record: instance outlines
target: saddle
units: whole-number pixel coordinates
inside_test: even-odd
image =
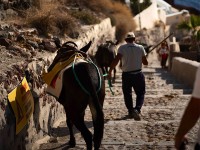
[[[57,78],[58,73],[67,66],[71,64],[74,61],[75,57],[85,59],[88,57],[87,54],[81,51],[76,48],[77,46],[76,44],[70,41],[62,45],[62,47],[57,51],[57,55],[55,57],[52,63],[47,70],[49,72],[43,72],[42,77],[45,82],[47,85],[51,85],[51,83],[56,76]],[[71,43],[72,45],[72,46],[70,45]]]

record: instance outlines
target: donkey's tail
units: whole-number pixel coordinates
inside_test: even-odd
[[[100,147],[103,136],[104,130],[104,118],[103,107],[100,103],[99,98],[97,95],[97,92],[93,83],[92,79],[90,77],[90,80],[88,84],[89,89],[90,94],[89,105],[92,115],[94,130],[94,138],[93,136],[94,145],[95,149],[99,149],[99,147]]]
[[[94,147],[98,149],[100,147],[103,136],[104,128],[104,116],[103,112],[102,107],[99,102],[98,99],[97,94],[91,93],[91,98],[90,100],[89,105],[92,115],[94,130],[94,135],[93,139],[94,143]]]

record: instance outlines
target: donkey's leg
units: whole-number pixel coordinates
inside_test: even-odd
[[[106,65],[105,69],[105,72],[108,73],[108,67]]]
[[[114,68],[113,71],[114,75],[112,79],[112,83],[115,83],[116,75],[116,68]]]
[[[71,147],[75,147],[76,146],[76,142],[73,131],[73,124],[69,118],[67,116],[67,125],[69,129],[70,136],[69,145]]]
[[[84,116],[81,115],[81,116],[75,118],[74,123],[74,124],[76,127],[81,133],[81,134],[83,137],[85,141],[87,146],[87,150],[92,150],[92,135],[91,133],[86,126],[84,122]]]
[[[104,68],[105,70],[105,72],[108,76],[108,67],[106,66]],[[104,78],[108,80],[108,77],[106,76],[105,77],[107,78]]]
[[[106,74],[107,74],[106,70],[104,66],[101,66],[102,72],[103,72],[104,80],[108,79],[107,78]]]
[[[95,120],[93,118],[94,122],[93,120],[94,132],[93,140],[94,142],[94,148],[95,150],[99,150],[99,149],[101,145],[102,140],[104,131],[104,115],[102,110],[98,110],[100,111],[97,111],[97,116]]]
[[[104,76],[106,73],[107,73],[104,67],[105,66],[101,66],[101,68]]]

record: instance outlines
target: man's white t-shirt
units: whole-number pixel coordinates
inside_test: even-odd
[[[125,72],[133,71],[137,70],[142,69],[142,57],[146,55],[146,53],[144,47],[141,45],[139,45],[135,43],[131,44],[133,43],[126,43],[128,44],[121,45],[118,50],[118,54],[119,52],[122,56],[122,71]]]
[[[195,79],[193,91],[192,96],[193,97],[200,99],[200,65],[199,67],[196,74],[196,79]],[[199,127],[198,136],[197,142],[200,144],[200,129]]]

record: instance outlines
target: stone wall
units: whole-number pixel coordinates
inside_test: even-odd
[[[45,85],[40,82],[41,78],[40,76],[42,72],[43,67],[53,60],[55,53],[50,55],[50,54],[43,57],[43,61],[37,60],[33,61],[28,64],[28,70],[32,72],[33,80],[33,84],[31,84],[32,93],[34,97],[34,101],[35,107],[34,112],[30,120],[24,129],[17,135],[15,133],[15,118],[11,108],[7,100],[7,94],[8,94],[6,90],[2,88],[0,90],[0,98],[5,100],[1,102],[0,115],[0,150],[9,150],[11,149],[16,150],[20,150],[24,149],[31,150],[31,149],[36,150],[38,145],[41,140],[47,140],[50,138],[53,128],[57,126],[59,122],[65,120],[65,113],[62,106],[51,96],[44,93]],[[92,26],[88,26],[82,27],[86,30],[81,35],[79,39],[73,40],[80,48],[91,40],[92,42],[91,48],[89,50],[88,54],[94,54],[97,48],[96,46],[101,42],[102,42],[108,38],[114,40],[115,34],[115,27],[112,27],[111,22],[108,17],[99,24]],[[12,85],[14,90],[18,83]],[[2,83],[0,87],[4,87],[6,83]]]
[[[178,57],[174,57],[172,61],[172,67],[171,71],[174,76],[183,83],[191,87],[192,89],[193,87],[193,86],[195,79],[197,69],[200,64],[200,63],[199,63],[195,61],[189,60],[184,58]]]
[[[175,57],[179,57],[187,59],[193,61],[197,61],[197,52],[175,52],[171,51],[170,53],[169,60],[169,69],[171,69],[173,65],[172,62],[173,58]]]

